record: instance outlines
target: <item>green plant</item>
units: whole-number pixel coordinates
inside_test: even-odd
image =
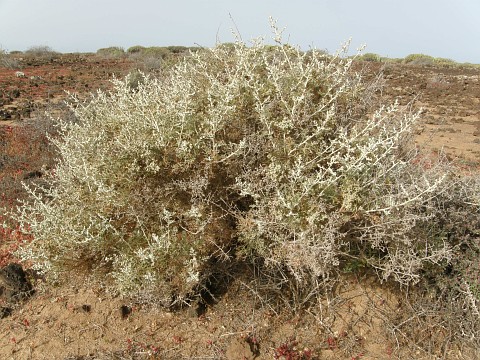
[[[371,53],[365,53],[358,57],[359,60],[373,62],[379,62],[383,59],[377,54]]]
[[[153,46],[155,47],[148,47],[142,50],[141,54],[144,56],[151,57],[155,57],[163,59],[167,58],[169,56],[170,52],[166,47],[159,47]]]
[[[451,59],[445,58],[437,58],[439,57],[435,58],[434,59],[435,66],[436,65],[449,67],[447,66],[458,66],[459,64],[455,61]]]
[[[167,48],[171,53],[176,54],[180,54],[188,52],[189,49],[187,47],[183,46],[168,46]]]
[[[132,70],[126,77],[127,81],[127,85],[130,89],[134,91],[138,90],[139,86],[143,83],[145,78],[145,74],[138,70]]]
[[[117,58],[122,57],[125,55],[125,51],[122,47],[118,47],[114,46],[115,47],[102,48],[97,50],[96,55],[106,58]]]
[[[133,51],[129,53],[131,58],[134,59],[137,64],[137,67],[147,72],[166,68],[169,63],[171,63],[172,58],[175,54],[165,47],[138,47]]]
[[[133,46],[127,49],[127,53],[129,54],[133,54],[142,53],[140,52],[144,51],[145,47],[138,45],[134,46]]]
[[[183,300],[203,286],[219,262],[235,259],[258,262],[281,281],[287,278],[298,288],[307,287],[329,277],[343,262],[360,263],[376,271],[382,280],[391,278],[405,285],[417,282],[426,270],[440,268],[452,259],[454,249],[464,238],[462,234],[478,225],[478,184],[467,177],[460,177],[443,161],[427,167],[411,141],[412,129],[419,115],[396,103],[379,106],[376,83],[364,81],[362,73],[351,68],[354,60],[345,56],[347,47],[331,57],[319,52],[305,52],[281,41],[281,33],[273,23],[277,45],[268,48],[258,39],[249,47],[242,41],[197,52],[186,58],[159,80],[145,75],[133,91],[129,78],[114,81],[114,90],[109,93],[100,92],[86,104],[72,98],[71,106],[79,122],[60,122],[62,138],[54,140],[61,157],[54,173],[46,177],[47,185],[29,188],[31,202],[25,202],[15,217],[34,240],[19,253],[22,258],[33,262],[52,279],[69,270],[89,274],[94,280],[108,283],[123,294],[135,294],[147,299]],[[470,222],[463,232],[459,229],[468,217]]]
[[[421,54],[410,54],[404,58],[404,63],[414,65],[423,65],[421,66],[428,65],[433,65],[434,63],[434,59],[432,56]]]

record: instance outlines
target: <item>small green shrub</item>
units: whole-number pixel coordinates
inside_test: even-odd
[[[167,47],[168,51],[169,51],[174,54],[180,54],[188,52],[189,48],[188,48],[184,46],[169,46]]]
[[[366,53],[362,55],[357,58],[362,61],[375,62],[379,62],[381,61],[381,57],[377,54],[371,53]]]
[[[145,78],[145,74],[138,70],[132,70],[126,77],[127,82],[127,86],[133,91],[137,91],[140,85],[144,83]]]
[[[61,122],[61,138],[54,141],[61,157],[54,173],[46,177],[47,186],[30,189],[31,198],[14,217],[34,239],[19,255],[51,277],[61,277],[68,270],[89,274],[93,279],[111,284],[123,294],[140,294],[144,298],[184,299],[203,286],[219,262],[235,259],[259,263],[272,274],[285,274],[298,288],[307,287],[354,263],[374,269],[382,279],[393,279],[404,285],[417,282],[427,271],[437,271],[453,259],[455,247],[468,240],[467,234],[479,225],[479,184],[466,177],[460,177],[446,164],[423,161],[410,140],[418,115],[397,104],[377,105],[377,83],[364,81],[361,71],[352,69],[353,59],[345,57],[346,47],[334,57],[313,51],[306,53],[281,42],[279,32],[274,25],[277,46],[267,47],[259,40],[250,47],[240,41],[228,46],[221,45],[191,54],[159,80],[145,75],[132,90],[131,77],[114,81],[114,91],[102,93],[84,104],[73,98],[71,105],[78,122]]]
[[[134,46],[133,46],[127,49],[127,53],[130,54],[137,54],[143,52],[145,49],[145,47],[138,45]]]
[[[422,65],[420,66],[429,65],[433,65],[434,63],[434,59],[432,56],[421,54],[410,54],[404,58],[404,63],[414,65]]]
[[[178,46],[171,46],[167,47],[137,47],[131,51],[129,51],[131,58],[135,60],[137,64],[137,67],[147,72],[169,68],[175,64],[190,53],[189,48]]]
[[[151,57],[155,57],[159,58],[164,59],[170,55],[170,51],[167,48],[163,47],[159,47],[153,46],[155,47],[148,47],[143,50],[142,53],[143,56]]]
[[[97,50],[96,55],[105,58],[120,58],[124,56],[125,55],[125,51],[122,47],[118,47],[114,46],[115,47],[102,48]]]
[[[451,59],[445,58],[434,58],[434,64],[440,66],[445,66],[450,67],[459,65],[457,62]]]

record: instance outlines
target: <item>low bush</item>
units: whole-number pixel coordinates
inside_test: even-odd
[[[365,81],[361,71],[351,68],[354,60],[345,56],[347,48],[330,57],[318,52],[305,53],[282,41],[274,24],[276,45],[267,47],[258,39],[250,47],[241,41],[229,46],[218,46],[191,54],[160,79],[144,76],[132,89],[131,78],[113,81],[114,91],[99,94],[85,103],[72,98],[71,105],[78,122],[60,122],[61,138],[54,140],[61,158],[53,173],[46,175],[47,186],[28,187],[31,197],[14,217],[34,240],[20,251],[20,256],[51,278],[61,278],[69,269],[110,285],[119,292],[148,299],[181,301],[205,285],[219,263],[233,260],[254,262],[282,283],[286,278],[298,288],[308,288],[355,263],[377,272],[379,277],[408,285],[445,268],[479,228],[479,183],[476,177],[461,176],[444,161],[423,161],[410,138],[419,115],[395,103],[383,106],[377,96],[377,83]]]
[[[33,46],[28,49],[25,51],[25,55],[36,58],[41,59],[50,59],[59,54],[58,53],[50,47],[45,45],[39,45],[37,46]]]
[[[382,61],[382,59],[378,54],[372,53],[365,53],[358,57],[358,60],[365,61],[374,62],[378,62]]]
[[[432,56],[421,54],[410,54],[404,58],[404,63],[412,65],[419,65],[423,66],[428,65],[433,65],[434,63],[434,59]]]
[[[445,58],[440,58],[436,57],[438,58],[434,58],[434,61],[435,65],[449,67],[461,65],[455,61],[451,59]]]
[[[141,55],[148,57],[154,57],[163,59],[167,58],[170,54],[170,51],[165,47],[159,47],[155,46],[153,47],[149,47],[145,48],[141,51]]]
[[[189,50],[189,48],[184,46],[168,46],[167,48],[170,52],[174,54],[178,54],[187,53]]]
[[[20,67],[18,60],[10,53],[10,54],[6,51],[0,48],[0,67],[4,67],[10,69],[19,69]]]
[[[138,45],[134,46],[133,46],[127,49],[127,53],[129,54],[133,54],[142,53],[140,52],[144,51],[145,47]]]
[[[105,58],[119,58],[124,56],[125,55],[125,51],[122,47],[118,47],[114,46],[115,47],[102,48],[97,50],[96,55]]]
[[[136,63],[138,68],[146,72],[150,72],[158,70],[164,70],[171,67],[184,57],[190,53],[191,49],[181,46],[155,47],[146,47],[137,46],[127,49],[130,56]]]

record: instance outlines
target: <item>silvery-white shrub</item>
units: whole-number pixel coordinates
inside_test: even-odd
[[[326,277],[347,262],[359,262],[377,270],[381,278],[391,277],[404,284],[417,281],[424,266],[450,261],[455,244],[446,236],[444,226],[436,220],[447,207],[470,202],[470,214],[478,210],[472,196],[462,189],[469,188],[441,162],[428,167],[410,141],[418,114],[397,103],[377,106],[377,82],[365,80],[362,72],[343,51],[331,56],[315,51],[304,52],[280,41],[280,33],[274,26],[278,43],[274,46],[265,45],[260,38],[248,46],[243,41],[194,52],[162,78],[144,77],[133,90],[129,78],[113,80],[114,88],[109,92],[99,92],[88,103],[72,98],[71,105],[78,121],[60,123],[62,137],[53,140],[60,154],[59,166],[47,177],[48,185],[30,189],[31,199],[21,208],[17,218],[35,240],[22,249],[21,256],[52,277],[59,277],[65,270],[83,270],[95,279],[111,283],[122,293],[182,299],[203,284],[218,261],[226,261],[232,257],[263,260],[265,267],[288,272],[300,285],[316,278]]]

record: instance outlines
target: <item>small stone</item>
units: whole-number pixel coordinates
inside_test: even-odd
[[[21,265],[14,263],[12,263],[0,269],[0,296],[2,301],[8,304],[16,303],[21,300],[25,300],[33,294],[34,290],[25,273]]]
[[[0,319],[6,318],[12,314],[12,309],[8,307],[0,307]]]
[[[121,311],[121,313],[122,319],[126,319],[131,313],[132,312],[132,308],[128,306],[124,305],[122,305],[120,309]]]

